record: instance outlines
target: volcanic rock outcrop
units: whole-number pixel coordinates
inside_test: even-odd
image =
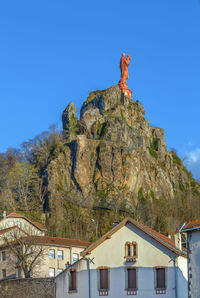
[[[63,129],[66,142],[64,148],[58,149],[54,159],[50,163],[47,168],[49,189],[54,200],[62,192],[63,196],[67,199],[85,206],[102,206],[112,208],[118,207],[127,210],[133,209],[138,198],[138,193],[142,190],[143,194],[151,198],[160,198],[173,199],[177,194],[190,189],[189,179],[191,179],[191,174],[187,171],[174,151],[168,153],[164,137],[164,132],[162,128],[154,127],[150,126],[148,121],[144,118],[145,112],[143,106],[137,101],[129,100],[120,90],[118,84],[102,91],[91,92],[89,96],[83,104],[80,113],[80,121],[76,116],[76,109],[73,103],[70,103],[63,114]]]

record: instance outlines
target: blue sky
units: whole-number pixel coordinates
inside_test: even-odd
[[[0,152],[4,152],[9,147],[19,147],[22,142],[33,138],[47,129],[54,123],[61,127],[61,113],[70,101],[74,102],[78,111],[91,90],[104,89],[118,83],[120,77],[119,62],[122,51],[133,56],[129,70],[130,78],[127,85],[133,92],[134,98],[140,100],[144,107],[150,124],[164,128],[166,141],[168,149],[175,148],[182,158],[187,157],[187,165],[198,179],[200,175],[200,143],[199,134],[200,126],[199,122],[200,98],[200,0],[126,0],[122,1],[114,0],[89,1],[47,0],[1,0],[0,5],[0,137]]]

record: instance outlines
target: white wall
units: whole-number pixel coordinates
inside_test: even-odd
[[[67,270],[64,271],[56,277],[56,298],[64,298],[68,297],[79,298],[85,298],[89,297],[89,286],[88,282],[89,282],[88,276],[87,263],[85,260],[83,260],[76,262],[73,266],[77,271],[77,287],[78,291],[73,293],[69,293],[69,271]]]
[[[110,284],[109,297],[116,298],[127,297],[125,278],[126,267],[133,265],[133,266],[137,267],[137,276],[138,286],[137,297],[144,298],[150,298],[155,297],[164,298],[186,298],[185,293],[187,293],[187,281],[184,283],[187,273],[187,269],[185,266],[184,260],[180,259],[180,269],[178,270],[179,289],[181,289],[182,296],[175,297],[175,269],[173,259],[176,255],[171,252],[171,251],[131,224],[128,224],[111,236],[111,239],[106,240],[85,257],[93,261],[90,262],[91,276],[91,297],[94,298],[100,297],[97,286],[97,280],[98,276],[97,272],[97,268],[101,266],[106,266],[110,267]],[[68,285],[67,270],[56,278],[57,297],[62,298],[66,297],[77,298],[84,298],[89,297],[86,288],[88,291],[88,273],[85,260],[81,260],[76,264],[77,268],[77,283],[78,293],[68,293]],[[166,266],[166,294],[162,294],[156,295],[155,290],[155,266]],[[126,263],[124,246],[127,241],[135,241],[138,245],[138,257],[135,263]],[[180,270],[184,271],[183,275]]]
[[[179,256],[177,259],[177,288],[178,298],[188,298],[188,273],[187,258]]]
[[[8,228],[12,226],[11,223],[12,221],[13,226],[18,226],[23,230],[28,233],[30,233],[34,235],[37,235],[44,236],[45,232],[43,231],[42,231],[30,223],[30,222],[23,218],[17,217],[13,217],[9,218],[5,218],[0,221],[0,229],[3,229]]]

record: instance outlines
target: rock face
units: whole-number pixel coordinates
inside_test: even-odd
[[[49,190],[54,198],[58,195],[57,191],[62,192],[65,197],[78,203],[87,206],[97,206],[99,205],[113,207],[117,204],[122,208],[130,210],[134,208],[140,190],[151,199],[153,197],[160,198],[173,199],[179,193],[190,188],[188,181],[190,175],[174,152],[167,152],[166,145],[164,139],[164,133],[163,128],[151,127],[148,122],[144,117],[145,112],[143,107],[139,102],[135,102],[125,97],[117,85],[106,90],[91,92],[89,96],[82,106],[80,114],[80,121],[76,117],[76,108],[71,102],[63,114],[63,128],[66,135],[66,142],[64,147],[49,164],[48,169]]]

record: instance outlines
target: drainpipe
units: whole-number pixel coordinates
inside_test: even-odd
[[[88,259],[87,258],[87,262],[88,276],[89,290],[89,298],[91,298],[91,276],[90,267],[90,263]]]
[[[72,265],[72,247],[70,247],[70,265]]]
[[[91,279],[90,264],[90,260],[86,258],[83,258],[83,261],[84,259],[87,263],[88,276],[88,280],[89,294],[89,298],[91,298]]]
[[[177,287],[177,272],[176,261],[176,257],[173,257],[174,272],[175,282],[175,298],[178,298]]]

